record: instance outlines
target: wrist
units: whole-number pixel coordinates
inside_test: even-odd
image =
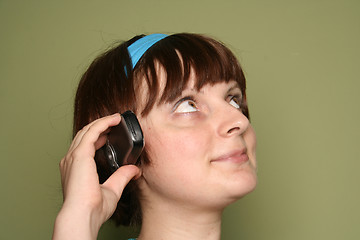
[[[56,218],[55,222],[53,240],[72,239],[77,239],[96,240],[101,224],[96,221],[92,216],[92,214],[88,211],[82,211],[81,208],[73,209],[69,209],[63,206]]]

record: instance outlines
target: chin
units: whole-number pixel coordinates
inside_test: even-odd
[[[217,208],[222,210],[231,204],[239,200],[250,193],[256,188],[257,182],[257,178],[256,174],[250,174],[246,176],[247,177],[242,176],[241,181],[233,182],[223,187],[223,193],[222,191],[223,197],[219,199],[219,195],[217,195],[216,199],[213,199],[216,207]]]
[[[240,199],[250,193],[255,190],[257,183],[257,176],[254,172],[254,174],[249,174],[245,176],[242,176],[241,181],[237,183],[234,183],[234,185],[230,186],[232,188],[228,190],[231,203],[236,201]]]

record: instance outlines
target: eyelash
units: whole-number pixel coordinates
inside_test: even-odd
[[[197,109],[196,104],[196,102],[192,96],[187,96],[183,98],[176,102],[173,108],[173,112],[177,112],[176,111],[181,104],[187,101],[192,101],[190,102],[194,103],[194,104]]]
[[[238,94],[234,94],[236,95],[230,95],[227,97],[228,101],[229,104],[236,108],[237,108],[242,111],[243,109],[243,104],[242,97]],[[173,112],[177,112],[176,111],[181,104],[187,101],[191,101],[195,106],[193,107],[197,108],[197,106],[196,101],[195,101],[193,96],[187,96],[183,98],[176,102],[173,108]],[[239,107],[234,106],[230,103],[233,99],[238,106]]]
[[[233,99],[238,106],[239,106],[238,109],[242,109],[243,108],[243,104],[241,103],[243,103],[242,98],[240,95],[236,94],[234,95],[230,95],[228,96],[229,100],[229,104]]]

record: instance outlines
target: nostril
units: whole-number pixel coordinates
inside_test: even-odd
[[[230,129],[229,129],[227,133],[230,134],[234,132],[236,132],[240,130],[240,127],[234,127]]]

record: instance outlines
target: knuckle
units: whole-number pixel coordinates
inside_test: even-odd
[[[86,131],[91,127],[92,123],[90,123],[86,125],[80,130],[82,131]]]
[[[71,156],[73,159],[77,159],[81,157],[82,154],[80,150],[78,149],[80,148],[76,148],[72,153]]]
[[[62,168],[63,168],[63,167],[65,163],[65,157],[61,159],[59,163],[59,167]]]

